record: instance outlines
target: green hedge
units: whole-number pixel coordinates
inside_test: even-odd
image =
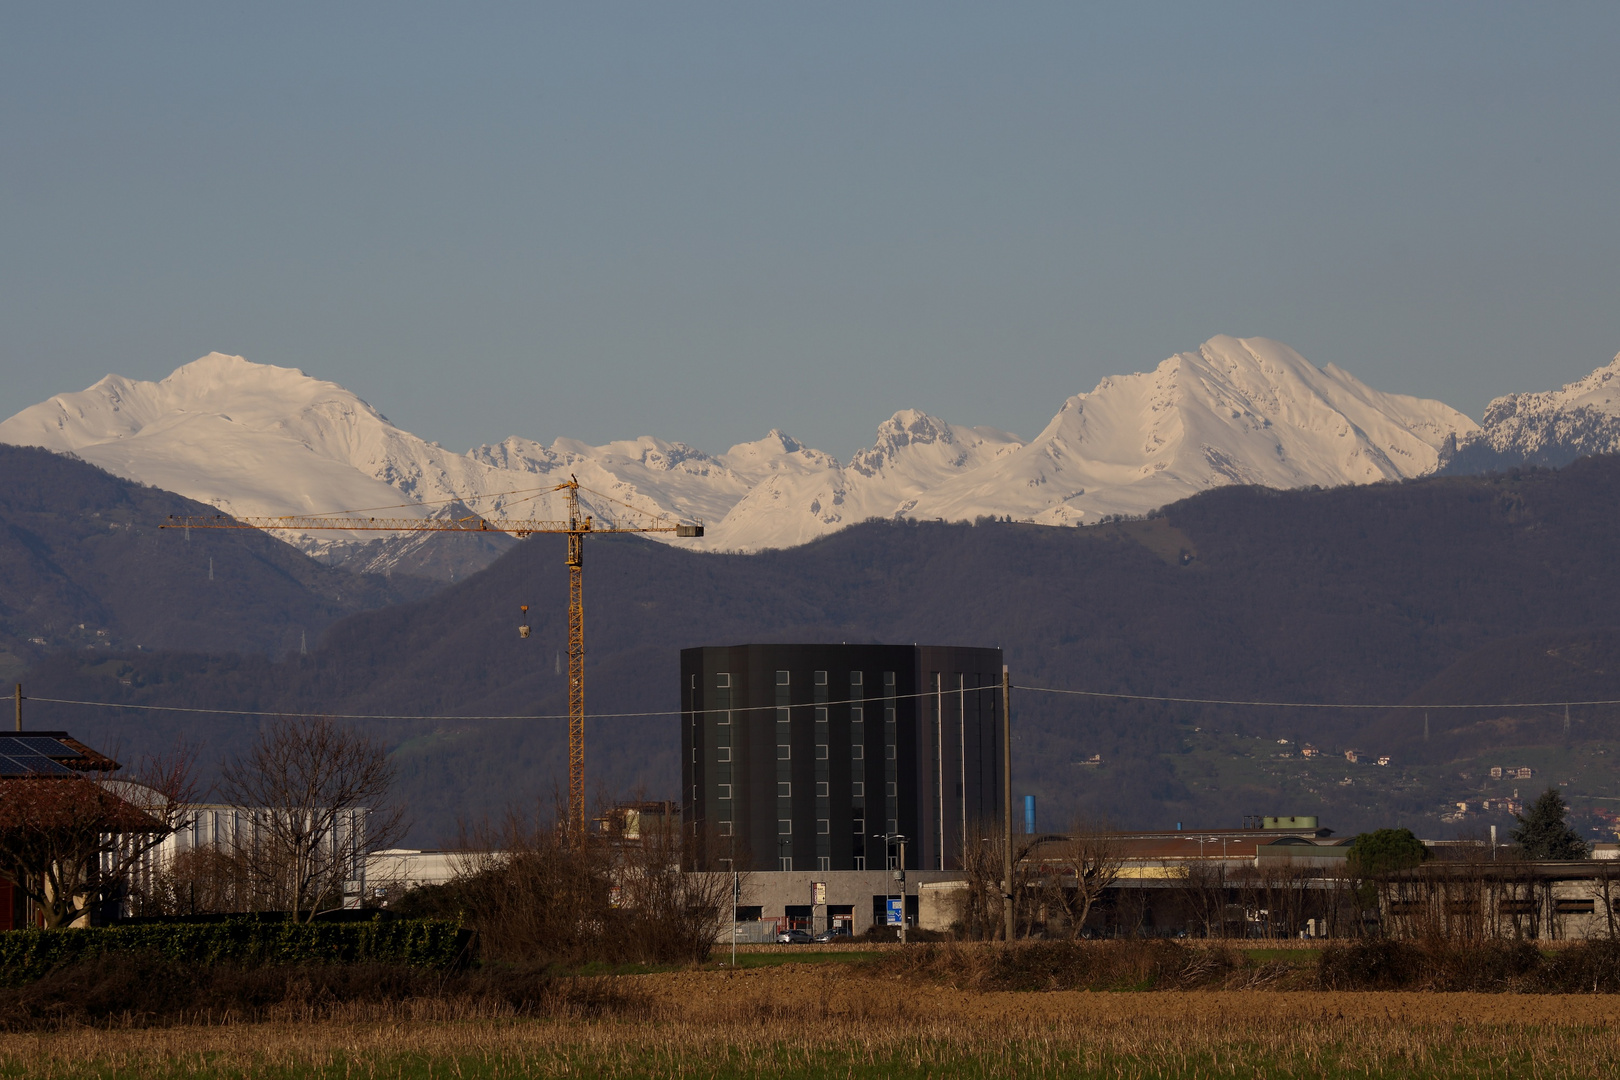
[[[301,924],[242,918],[215,922],[130,925],[83,929],[29,929],[0,932],[0,983],[14,984],[34,980],[61,964],[113,952],[146,951],[179,961],[204,965],[227,963],[249,966],[280,964],[373,962],[445,968],[465,959],[472,933],[451,922],[434,919]]]

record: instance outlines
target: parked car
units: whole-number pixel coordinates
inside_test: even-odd
[[[847,928],[833,928],[818,933],[813,937],[813,942],[823,944],[836,942],[840,939],[846,939],[851,936]]]
[[[812,935],[807,931],[800,929],[790,929],[778,933],[776,939],[777,943],[784,944],[808,944],[813,942]]]

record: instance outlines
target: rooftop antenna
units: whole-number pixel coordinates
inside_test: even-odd
[[[23,708],[22,704],[24,697],[21,683],[19,681],[15,688],[15,730],[19,733],[23,731]]]

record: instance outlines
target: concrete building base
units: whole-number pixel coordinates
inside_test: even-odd
[[[900,896],[900,885],[889,870],[861,871],[759,871],[742,874],[740,885],[742,897],[738,905],[740,922],[775,922],[782,927],[795,926],[815,932],[833,928],[844,929],[857,936],[883,921],[887,898]],[[906,872],[905,888],[909,926],[919,926],[919,887],[962,879],[956,871],[911,871]],[[925,929],[945,929],[927,924],[939,922],[942,910],[938,904],[929,903]],[[729,922],[722,929],[722,939],[731,934]],[[922,889],[923,894],[938,893],[932,889]]]

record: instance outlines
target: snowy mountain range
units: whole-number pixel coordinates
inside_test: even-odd
[[[1466,474],[1523,465],[1557,467],[1587,455],[1620,452],[1620,354],[1614,360],[1583,378],[1554,391],[1510,394],[1493,400],[1487,407],[1479,431],[1459,436],[1456,447],[1443,449],[1441,472]]]
[[[561,517],[561,500],[543,490],[575,474],[583,486],[617,500],[708,525],[705,539],[679,543],[712,550],[749,551],[798,545],[870,517],[969,520],[988,515],[1062,526],[1142,513],[1209,488],[1235,483],[1287,488],[1365,483],[1423,476],[1473,445],[1545,439],[1563,430],[1552,417],[1584,417],[1581,436],[1620,446],[1620,406],[1610,407],[1608,390],[1620,361],[1553,395],[1516,395],[1492,403],[1485,430],[1444,403],[1376,391],[1333,365],[1318,369],[1293,349],[1269,339],[1219,336],[1144,373],[1109,378],[1067,400],[1045,429],[1029,442],[990,428],[961,426],[908,409],[881,423],[874,444],[845,463],[776,431],[713,456],[679,442],[646,437],[594,446],[563,437],[547,445],[520,436],[458,454],[401,429],[350,390],[299,372],[214,352],[153,383],[109,375],[84,391],[58,395],[0,422],[0,441],[72,453],[116,474],[180,493],[236,515],[270,516],[390,507],[390,517],[475,512],[494,518]],[[375,569],[404,566],[399,552],[425,538],[368,544],[356,534],[316,533],[284,537],[314,554]],[[616,517],[614,503],[587,495],[585,502],[600,517]]]

